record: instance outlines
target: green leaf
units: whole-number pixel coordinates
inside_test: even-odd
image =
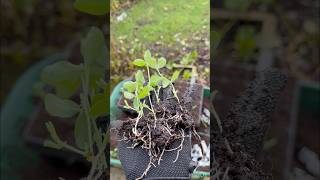
[[[166,63],[166,59],[162,57],[162,59],[161,57],[158,61],[158,65],[157,63],[158,67],[157,65],[158,69],[165,67]]]
[[[165,88],[169,86],[171,82],[170,80],[164,77],[162,79],[162,87]]]
[[[134,98],[136,96],[134,94],[126,91],[122,92],[124,93],[124,96],[125,98],[130,100]]]
[[[191,72],[187,70],[185,71],[184,71],[183,75],[183,79],[187,80],[191,78]]]
[[[68,118],[73,116],[79,112],[80,108],[80,106],[74,102],[70,100],[66,99],[62,99],[53,94],[47,94],[44,99],[45,107],[47,111],[50,115],[59,117],[64,118]]]
[[[184,57],[183,58],[180,63],[184,65],[188,65],[193,64],[197,57],[197,53],[198,52],[194,51],[193,52],[188,54]]]
[[[109,111],[109,103],[107,97],[103,94],[99,94],[92,98],[92,101],[91,106],[89,114],[92,119],[97,119],[95,118],[99,117],[103,115],[106,115]]]
[[[133,105],[135,109],[138,109],[140,101],[138,97],[136,97],[135,99],[134,97],[133,104]]]
[[[60,150],[60,148],[61,150],[63,146],[56,143],[50,140],[45,140],[43,144],[46,148],[47,147]]]
[[[147,65],[152,68],[155,69],[157,68],[157,62],[155,58],[151,58],[148,60],[146,60]]]
[[[136,88],[137,84],[137,83],[132,81],[128,81],[124,83],[123,86],[128,92],[134,92]]]
[[[151,59],[152,58],[151,53],[149,50],[147,50],[144,55],[144,60],[146,61]]]
[[[241,59],[246,60],[247,60],[253,57],[257,48],[256,37],[256,31],[254,27],[250,25],[242,25],[244,26],[240,26],[237,32],[235,39],[235,48],[237,52]]]
[[[82,111],[81,111],[78,116],[75,122],[75,127],[74,132],[75,142],[78,148],[83,149],[83,150],[87,149],[89,145],[88,132],[88,124],[85,115],[86,114]]]
[[[150,84],[153,88],[154,87],[158,86],[161,81],[162,80],[160,76],[156,74],[155,74],[151,76],[150,79]]]
[[[67,98],[74,94],[75,92],[79,87],[81,82],[80,82],[82,70],[81,66],[77,65],[74,65],[67,61],[60,61],[56,63],[55,63],[44,68],[41,73],[41,80],[49,85],[54,87],[58,96],[63,98]]]
[[[171,82],[173,82],[177,80],[179,76],[180,72],[181,71],[176,70],[173,74],[171,78]]]
[[[107,59],[107,50],[106,43],[104,37],[104,36],[101,30],[95,27],[92,27],[84,39],[81,40],[81,52],[84,59],[84,63],[85,71],[89,73],[89,80],[90,78],[89,85],[91,90],[89,91],[92,91],[92,89],[96,89],[98,87],[98,83],[97,82],[102,79],[104,79],[106,69]]]
[[[143,99],[144,98],[150,94],[149,91],[150,91],[148,86],[144,86],[138,93],[138,97],[139,99]]]
[[[147,50],[144,55],[144,59],[147,65],[152,68],[156,69],[157,65],[157,63],[156,59],[151,56],[151,52],[148,50]]]
[[[74,8],[82,12],[87,13],[93,15],[106,15],[106,14],[109,10],[109,5],[110,1],[106,0],[76,0],[74,3]]]
[[[149,92],[154,90],[154,88],[150,85],[145,86],[148,88]]]
[[[141,59],[137,59],[133,61],[133,64],[139,67],[144,67],[146,63],[145,62],[145,61]]]
[[[191,54],[191,58],[193,59],[195,59],[199,56],[198,55],[197,51],[192,51]]]
[[[138,70],[135,75],[135,79],[138,84],[143,85],[145,82],[144,76],[142,71],[140,70]]]

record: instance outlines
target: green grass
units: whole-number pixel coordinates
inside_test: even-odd
[[[192,37],[194,33],[200,32],[201,29],[209,31],[210,21],[210,0],[141,0],[127,11],[128,16],[124,21],[118,22],[114,21],[111,25],[111,33],[116,37],[124,36],[130,40],[137,39],[145,43],[153,43],[160,40],[164,43],[169,43],[176,40],[175,35],[179,33],[179,37],[180,39]]]

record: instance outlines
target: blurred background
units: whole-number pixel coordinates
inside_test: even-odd
[[[288,76],[287,86],[282,94],[276,109],[272,116],[272,123],[264,144],[264,150],[259,158],[264,164],[264,171],[272,173],[273,179],[290,179],[294,180],[303,179],[318,179],[320,174],[320,163],[319,159],[320,151],[320,87],[319,83],[320,73],[319,47],[320,43],[319,20],[319,10],[320,2],[316,0],[297,1],[253,0],[220,0],[211,4],[211,42],[213,46],[211,50],[212,55],[211,66],[211,87],[219,92],[215,98],[214,103],[218,113],[221,117],[225,116],[231,104],[238,95],[254,77],[255,73],[269,67],[278,68]]]
[[[58,179],[58,177],[64,177],[67,179],[78,179],[81,177],[86,176],[89,168],[84,162],[78,162],[79,158],[64,152],[58,153],[47,148],[43,148],[42,142],[48,135],[44,122],[50,120],[57,121],[53,118],[44,110],[42,101],[38,89],[38,83],[41,69],[47,65],[60,60],[68,60],[76,64],[80,62],[82,58],[80,54],[80,40],[86,33],[91,26],[99,26],[103,28],[104,32],[107,36],[109,28],[105,25],[106,19],[104,16],[93,16],[82,13],[76,10],[73,6],[73,1],[10,0],[1,0],[0,5],[1,26],[0,30],[1,42],[0,50],[1,72],[1,164],[1,179]],[[62,131],[63,136],[69,136],[70,130],[73,130],[73,125],[68,118],[58,127],[58,131]]]

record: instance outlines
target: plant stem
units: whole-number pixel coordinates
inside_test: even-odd
[[[180,101],[177,95],[176,89],[175,88],[172,82],[170,80],[170,84],[172,88],[173,92],[173,93],[179,104],[180,104]],[[162,77],[163,78],[164,77],[160,72],[158,68],[157,71],[161,78]]]
[[[157,120],[155,112],[153,108],[152,102],[150,96],[150,94],[148,97],[149,101],[152,111],[152,112],[154,116],[155,121],[154,125],[154,129],[156,126],[156,122]],[[150,83],[150,75],[149,66],[147,65],[148,80],[148,86]]]
[[[74,152],[83,156],[85,156],[85,152],[82,151],[66,143],[62,142],[61,142],[64,148]]]
[[[91,124],[90,120],[89,113],[88,97],[88,76],[87,78],[88,72],[87,74],[85,70],[85,76],[86,77],[82,78],[82,83],[83,93],[84,93],[82,97],[82,105],[84,109],[87,123],[88,131],[89,149],[90,152],[93,157],[94,152],[93,151],[93,144],[92,135]]]
[[[100,136],[100,132],[97,126],[96,122],[93,123],[94,130],[97,131],[95,132],[99,134],[98,136],[99,140],[98,138],[99,143],[97,145],[99,149],[99,151],[104,150],[104,148],[102,144],[101,145],[102,141],[101,136]],[[105,159],[105,155],[104,154],[102,155],[103,157],[101,158],[105,160],[102,160],[103,165],[106,166],[107,166]]]
[[[97,155],[93,158],[91,169],[90,168],[89,174],[87,178],[87,180],[92,180],[94,175],[97,164],[98,161],[101,155],[104,154],[104,150],[106,146],[108,141],[107,134],[108,133],[106,133],[102,143],[102,147],[99,151]]]

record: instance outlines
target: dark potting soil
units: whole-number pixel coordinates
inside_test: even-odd
[[[270,119],[271,113],[274,109],[277,101],[286,81],[286,77],[277,71],[272,70],[268,70],[258,74],[256,79],[250,83],[247,88],[232,105],[231,108],[227,114],[221,121],[223,132],[221,133],[216,122],[212,122],[212,127],[210,137],[211,145],[211,158],[212,162],[211,173],[212,177],[217,177],[229,176],[230,179],[268,179],[272,177],[270,174],[263,172],[262,165],[256,159],[257,154],[262,150],[263,142],[265,134],[271,123]]]

